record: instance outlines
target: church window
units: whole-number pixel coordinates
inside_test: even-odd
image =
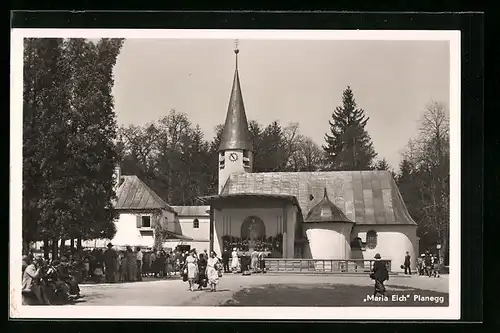
[[[198,229],[199,227],[199,221],[198,219],[194,219],[193,222],[193,227],[194,229]]]
[[[332,213],[331,209],[327,207],[323,207],[321,210],[321,217],[331,216],[332,214]]]
[[[377,245],[377,233],[373,230],[371,230],[367,232],[366,237],[366,247],[369,249],[374,249]]]
[[[219,168],[220,170],[224,169],[225,165],[225,152],[220,152],[219,161]]]
[[[243,163],[245,168],[251,167],[250,166],[249,151],[245,150],[243,152]]]
[[[151,216],[147,215],[143,215],[141,216],[137,216],[137,228],[151,228]]]

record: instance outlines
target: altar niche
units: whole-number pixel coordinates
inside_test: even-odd
[[[262,241],[266,239],[266,230],[264,222],[260,218],[256,216],[248,216],[243,222],[241,228],[241,240],[258,241],[256,240]]]

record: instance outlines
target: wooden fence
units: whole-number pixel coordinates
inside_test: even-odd
[[[300,272],[305,273],[309,272],[320,273],[368,273],[372,270],[373,264],[376,260],[336,260],[324,259],[320,260],[316,259],[288,259],[266,258],[265,263],[267,271],[272,272]],[[381,260],[386,263],[386,265],[389,272],[391,272],[391,260]]]

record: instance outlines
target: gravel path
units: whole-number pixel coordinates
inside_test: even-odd
[[[366,276],[300,275],[278,275],[265,274],[252,276],[230,275],[222,277],[216,293],[208,290],[189,292],[187,283],[178,279],[116,284],[82,285],[81,290],[85,297],[77,306],[117,306],[121,305],[128,306],[216,306],[228,303],[239,290],[268,285],[295,286],[299,285],[319,288],[326,285],[349,285],[365,287],[373,286],[373,281]],[[448,293],[448,277],[432,278],[417,276],[408,277],[402,276],[393,276],[386,284],[389,290],[421,289],[444,293]],[[364,290],[370,289],[360,288]]]

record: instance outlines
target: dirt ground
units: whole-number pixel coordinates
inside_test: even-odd
[[[407,277],[401,276],[396,276],[386,283],[389,296],[396,295],[411,296],[412,300],[404,302],[400,301],[368,300],[363,302],[367,295],[373,294],[373,281],[366,276],[337,276],[299,275],[295,274],[285,275],[262,274],[249,276],[235,275],[230,274],[222,277],[216,293],[207,290],[190,292],[186,282],[176,279],[118,284],[107,284],[81,285],[81,292],[86,296],[76,305],[81,306],[237,306],[258,306],[271,305],[294,306],[376,306],[399,306],[404,305],[413,306],[432,305],[447,306],[448,280],[447,275],[440,278],[430,278],[418,276]],[[417,301],[413,300],[414,295],[429,296],[441,296],[445,298],[444,304],[435,304],[430,301]]]

